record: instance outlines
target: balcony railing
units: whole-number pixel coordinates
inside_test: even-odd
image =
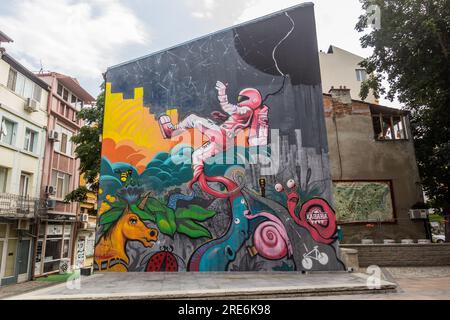
[[[45,212],[47,207],[47,201],[44,199],[34,198],[26,196],[21,196],[12,194],[0,193],[0,217],[17,218],[33,218]]]

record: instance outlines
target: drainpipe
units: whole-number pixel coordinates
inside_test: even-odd
[[[72,245],[70,257],[70,264],[73,266],[75,262],[75,251],[77,239],[78,225],[78,215],[76,215],[76,220],[74,224],[73,233],[74,231],[73,236]]]
[[[39,213],[36,217],[36,227],[34,228],[35,232],[33,246],[33,251],[31,269],[31,280],[35,280],[35,270],[36,264],[37,248],[39,237],[40,226],[40,222]],[[42,262],[42,255],[41,257],[41,264]]]

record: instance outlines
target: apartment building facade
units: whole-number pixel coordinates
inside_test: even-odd
[[[47,84],[50,89],[47,106],[48,120],[47,128],[48,136],[46,140],[42,172],[43,178],[40,185],[40,197],[47,199],[48,206],[45,216],[41,216],[38,227],[38,236],[34,250],[34,277],[50,274],[72,266],[75,262],[75,252],[77,232],[80,212],[78,203],[69,203],[64,201],[66,194],[79,187],[79,162],[74,153],[75,147],[70,138],[77,134],[83,124],[81,120],[77,120],[77,114],[85,104],[88,104],[95,100],[74,78],[55,72],[38,73],[37,76]]]
[[[44,146],[46,142],[47,112],[47,105],[49,93],[49,86],[11,56],[0,45],[0,285],[26,281],[32,276],[32,251],[34,244],[33,235],[36,229],[36,217],[45,204],[40,198],[41,192],[41,172],[44,159]],[[5,35],[0,32],[0,42],[13,42]]]
[[[364,60],[364,58],[333,45],[330,45],[327,52],[321,51],[319,53],[319,57],[321,73],[322,87],[325,94],[332,88],[339,88],[340,86],[344,86],[350,90],[354,99],[361,100],[359,95],[360,91],[361,83],[369,77],[365,69],[358,64]],[[374,96],[372,90],[364,101],[371,103],[377,104],[378,100]]]

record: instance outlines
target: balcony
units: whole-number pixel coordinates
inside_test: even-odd
[[[0,193],[0,218],[32,219],[46,212],[46,200],[44,199],[35,198],[3,193]]]

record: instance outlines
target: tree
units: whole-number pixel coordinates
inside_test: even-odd
[[[69,202],[82,202],[87,200],[88,192],[92,192],[97,193],[99,188],[99,178],[101,158],[101,137],[103,126],[103,118],[105,93],[102,84],[101,88],[103,89],[98,96],[95,105],[91,107],[84,107],[77,115],[78,119],[82,119],[85,124],[80,130],[78,134],[73,136],[71,140],[76,144],[75,153],[76,157],[80,160],[79,172],[84,176],[87,186],[81,186],[66,195],[65,200]]]
[[[373,54],[360,64],[373,74],[361,86],[361,97],[366,98],[369,89],[373,89],[376,96],[384,93],[392,101],[395,96],[410,111],[411,129],[415,144],[417,160],[423,187],[431,205],[446,216],[446,240],[450,241],[450,148],[450,63],[449,59],[450,51],[449,39],[450,31],[450,6],[448,0],[359,0],[367,13],[360,17],[355,29],[362,33],[368,28],[367,22],[374,18],[371,8],[378,6],[380,15],[374,19],[380,19],[380,28],[374,29],[360,38],[362,47],[373,47]],[[381,84],[382,79],[387,79],[390,89],[386,90]]]

